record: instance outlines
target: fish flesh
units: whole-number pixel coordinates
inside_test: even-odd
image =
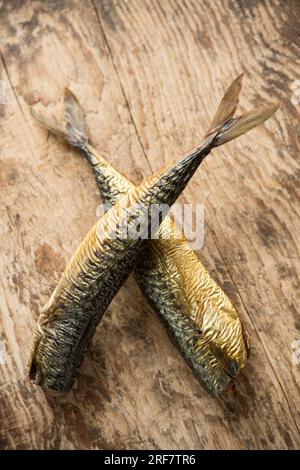
[[[142,237],[137,240],[131,238],[121,239],[119,230],[114,238],[110,237],[112,226],[124,219],[128,225],[142,218],[148,231],[150,204],[163,203],[172,205],[200,163],[213,147],[220,145],[238,136],[267,119],[277,109],[276,105],[266,106],[238,118],[233,117],[237,105],[241,82],[240,76],[229,88],[220,105],[209,131],[202,144],[174,163],[170,164],[137,187],[131,184],[98,155],[88,143],[84,127],[83,114],[74,96],[70,92],[67,101],[67,131],[62,130],[43,118],[36,116],[48,128],[81,149],[93,166],[99,186],[106,202],[117,204],[104,215],[91,230],[73,257],[38,321],[31,360],[30,375],[35,382],[44,387],[62,391],[70,387],[96,327],[109,303],[128,275],[135,263],[135,272],[138,282],[147,298],[159,313],[176,345],[185,357],[198,378],[210,393],[217,396],[226,388],[232,379],[246,363],[249,350],[248,341],[235,309],[223,292],[210,277],[184,239],[178,239],[172,220],[166,217],[158,229],[161,238],[145,242]]]

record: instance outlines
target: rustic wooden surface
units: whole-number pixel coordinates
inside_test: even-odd
[[[5,449],[114,449],[118,448],[193,449],[295,449],[300,445],[300,382],[295,343],[300,337],[300,278],[299,105],[291,100],[294,81],[300,79],[299,46],[299,1],[269,0],[138,0],[100,1],[58,0],[38,1],[2,0],[0,6],[1,78],[6,87],[7,103],[0,106],[1,266],[0,381],[0,448]],[[73,390],[66,395],[56,396],[31,385],[26,376],[26,363],[30,349],[32,330],[40,310],[54,287],[73,250],[94,221],[99,200],[95,183],[87,165],[81,157],[39,128],[33,121],[28,110],[29,104],[61,117],[63,88],[68,85],[79,97],[84,106],[93,143],[117,168],[135,182],[159,168],[165,160],[179,154],[200,140],[225,88],[242,70],[246,73],[241,108],[248,108],[265,100],[279,99],[283,105],[274,118],[248,135],[215,151],[205,162],[188,186],[181,201],[203,203],[205,207],[205,244],[199,256],[236,305],[251,335],[253,351],[249,364],[238,380],[236,392],[225,400],[214,400],[202,389],[170,342],[164,329],[130,278],[110,306],[96,335]]]

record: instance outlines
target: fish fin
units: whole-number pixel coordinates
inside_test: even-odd
[[[65,120],[66,122],[65,127],[57,123],[54,119],[50,119],[38,113],[32,108],[30,108],[31,115],[45,128],[55,135],[59,137],[73,146],[81,148],[83,146],[88,142],[88,138],[85,121],[84,114],[80,105],[76,97],[69,89],[65,89]]]
[[[59,124],[54,120],[52,120],[43,116],[39,113],[37,113],[31,106],[30,108],[30,112],[33,118],[39,122],[42,126],[65,141],[69,141],[69,136],[66,130],[59,126]]]
[[[237,108],[239,101],[239,96],[241,91],[243,76],[243,72],[234,80],[225,93],[218,107],[217,111],[215,115],[208,131],[208,135],[215,132],[224,126],[225,122],[232,118]]]
[[[65,113],[66,127],[68,131],[70,138],[70,143],[76,146],[80,146],[88,142],[88,136],[84,114],[83,110],[78,100],[74,94],[67,88],[65,88]]]
[[[249,131],[253,128],[267,120],[279,107],[279,103],[260,106],[256,109],[237,117],[234,117],[239,101],[239,97],[242,85],[243,74],[240,74],[231,84],[225,93],[221,101],[208,131],[207,135],[215,134],[213,146],[218,146],[230,141]]]
[[[279,107],[279,103],[269,104],[271,105],[260,106],[256,109],[251,111],[236,118],[233,118],[226,123],[217,135],[214,145],[217,146],[221,145],[234,139],[249,131],[255,127],[262,123],[271,117]]]

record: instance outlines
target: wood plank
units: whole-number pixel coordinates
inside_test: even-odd
[[[139,9],[134,2],[114,2],[114,8],[107,2],[96,2],[101,24],[139,135],[153,171],[160,165],[159,154],[166,158],[174,154],[174,140],[180,152],[190,147],[205,129],[225,83],[229,83],[242,69],[246,74],[245,90],[242,99],[242,109],[259,104],[261,98],[267,100],[278,98],[283,102],[282,109],[274,119],[248,136],[218,150],[218,156],[206,159],[202,169],[191,182],[185,200],[204,203],[207,229],[204,249],[199,254],[237,305],[240,311],[255,331],[254,349],[261,350],[261,357],[267,363],[274,381],[299,429],[299,368],[291,362],[293,342],[299,337],[296,306],[299,296],[293,282],[282,282],[282,276],[299,279],[295,262],[299,256],[297,248],[298,219],[286,214],[290,194],[283,194],[282,182],[278,184],[278,176],[288,171],[290,175],[296,170],[293,156],[284,139],[295,119],[299,120],[299,112],[291,103],[291,91],[284,89],[278,77],[283,71],[282,55],[286,64],[295,63],[297,57],[288,36],[290,20],[292,29],[294,11],[292,2],[284,13],[280,8],[280,2],[262,2],[245,8],[245,2],[144,2]],[[294,67],[285,71],[284,80],[291,86],[300,70]],[[280,320],[284,298],[284,326]],[[296,142],[292,148],[295,155],[299,147]],[[259,390],[256,402],[261,399]],[[291,115],[284,110],[287,105]],[[297,212],[296,200],[293,209]]]
[[[1,242],[1,340],[5,348],[5,363],[0,366],[0,429],[0,448],[41,448],[46,449],[107,448],[299,448],[299,366],[292,364],[292,342],[299,338],[299,319],[297,308],[299,297],[299,231],[297,175],[299,142],[295,133],[300,111],[290,102],[292,82],[298,78],[300,69],[296,54],[294,21],[296,1],[282,10],[282,2],[206,1],[100,1],[90,2],[49,0],[45,2],[0,2],[1,74],[7,88],[7,104],[1,107]],[[247,73],[242,109],[276,97],[283,102],[282,108],[270,122],[240,140],[214,152],[192,181],[180,201],[205,204],[206,224],[205,244],[199,255],[235,303],[251,334],[254,351],[250,363],[239,379],[236,393],[226,400],[217,401],[204,392],[170,342],[165,332],[131,278],[111,304],[97,333],[74,388],[69,394],[58,396],[32,386],[26,378],[25,368],[30,346],[32,329],[41,307],[51,292],[72,252],[96,218],[98,195],[91,173],[82,159],[35,125],[28,112],[28,105],[46,106],[49,113],[61,115],[63,87],[70,86],[84,105],[92,139],[97,148],[135,183],[166,161],[195,144],[205,130],[223,89],[242,69]]]

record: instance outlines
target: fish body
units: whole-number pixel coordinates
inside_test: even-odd
[[[144,232],[139,238],[123,237],[119,226],[125,225],[128,230],[135,227],[137,222],[142,223],[146,232],[149,227],[152,204],[173,204],[201,162],[212,148],[240,135],[269,117],[274,112],[275,107],[252,113],[243,124],[243,118],[235,120],[231,117],[237,105],[232,101],[225,103],[230,112],[221,122],[213,122],[212,129],[201,144],[182,158],[165,166],[163,170],[150,177],[136,188],[101,158],[96,158],[93,149],[78,134],[72,143],[80,148],[93,165],[98,182],[102,181],[101,190],[107,202],[116,203],[91,229],[73,256],[53,294],[38,320],[30,365],[30,375],[34,382],[44,387],[62,391],[70,387],[97,325],[110,302],[134,267],[137,280],[147,298],[159,313],[171,336],[201,382],[214,395],[220,395],[240,369],[246,364],[249,348],[237,313],[229,300],[208,274],[184,239],[178,241],[171,218],[164,219],[159,229],[160,234],[168,235],[169,239],[143,240]],[[237,92],[238,81],[231,86],[230,93]]]
[[[134,276],[145,297],[157,313],[165,326],[172,341],[190,366],[194,374],[207,391],[214,396],[219,396],[228,386],[241,369],[245,367],[250,353],[250,343],[236,310],[225,293],[212,278],[186,240],[177,230],[171,217],[166,216],[160,226],[155,239],[148,241],[145,249],[141,251],[133,269]],[[119,173],[106,161],[101,157],[93,147],[87,143],[81,145],[81,151],[92,167],[103,202],[109,206],[114,204],[135,186]]]
[[[172,204],[187,183],[187,179],[196,169],[196,162],[209,152],[211,145],[211,138],[191,154],[189,154],[175,165],[172,163],[159,174],[152,176],[138,187],[134,188],[104,215],[98,221],[89,231],[73,256],[52,295],[38,319],[31,362],[30,377],[39,385],[59,391],[63,391],[71,387],[75,373],[80,365],[96,328],[104,312],[132,270],[136,257],[141,251],[147,233],[141,233],[138,238],[130,236],[138,223],[145,226],[144,231],[149,229],[151,214],[151,205],[156,204]],[[128,237],[124,232],[124,228],[128,231]]]

